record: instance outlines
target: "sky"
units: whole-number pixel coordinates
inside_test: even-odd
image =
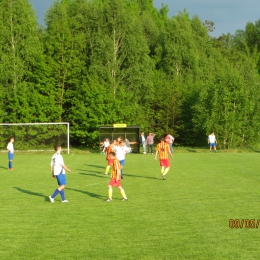
[[[244,30],[248,22],[252,22],[254,23],[260,19],[260,1],[258,0],[188,0],[183,0],[179,1],[175,0],[154,0],[154,6],[159,9],[163,4],[168,6],[169,11],[168,13],[169,17],[177,15],[179,11],[183,12],[185,8],[189,15],[191,19],[196,14],[203,22],[206,20],[213,21],[215,25],[215,30],[209,35],[216,37],[229,33],[234,34],[236,30]],[[42,25],[44,25],[44,14],[55,0],[29,0],[32,4],[38,18],[38,22]]]

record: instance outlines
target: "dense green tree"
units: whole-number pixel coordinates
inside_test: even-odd
[[[79,0],[75,1],[56,1],[48,13],[46,19],[47,26],[46,35],[46,48],[56,87],[60,97],[60,105],[63,110],[63,118],[76,123],[72,125],[72,134],[75,129],[75,138],[78,138],[80,131],[83,138],[88,137],[93,140],[93,130],[104,123],[109,124],[120,122],[135,123],[138,118],[140,100],[146,100],[152,87],[151,74],[153,65],[143,33],[143,29],[139,22],[139,6],[133,3],[129,6],[127,2],[114,0],[108,1],[94,1],[90,2]],[[82,111],[81,122],[71,111]]]
[[[40,38],[40,32],[37,28],[35,13],[27,0],[16,1],[10,0],[0,0],[0,7],[1,16],[0,25],[0,78],[2,122],[31,122],[51,120],[55,111],[55,107],[51,112],[49,108],[54,106],[53,100],[49,95],[51,90],[45,89],[42,82],[47,75],[43,72],[46,68],[44,63],[43,48]]]
[[[204,145],[210,131],[215,130],[221,148],[228,148],[252,144],[259,141],[259,124],[260,120],[259,61],[259,22],[247,24],[245,30],[239,30],[234,35],[226,34],[214,39],[208,35],[214,28],[214,23],[210,21],[202,22],[198,16],[190,17],[186,10],[173,17],[168,17],[168,7],[164,5],[158,11],[153,5],[153,0],[124,1],[120,0],[56,0],[46,13],[46,29],[37,25],[35,14],[27,0],[0,0],[0,118],[1,122],[41,122],[68,121],[71,125],[71,139],[73,146],[97,143],[99,126],[117,123],[125,123],[129,125],[140,125],[142,130],[155,132],[158,136],[170,132],[175,136],[178,143],[189,145]],[[25,130],[19,129],[19,136],[28,134]],[[30,130],[34,135],[37,130]],[[38,142],[35,136],[35,147]]]
[[[156,125],[162,129],[162,132],[171,132],[175,135],[176,139],[185,143],[194,144],[198,141],[194,133],[194,128],[192,122],[193,113],[191,109],[193,105],[197,100],[198,93],[210,78],[210,64],[211,60],[209,56],[212,50],[212,45],[206,29],[203,24],[197,16],[190,19],[189,15],[186,11],[169,20],[165,20],[164,33],[162,36],[161,46],[156,49],[157,53],[157,67],[161,73],[160,78],[159,91],[165,95],[164,102],[157,100],[158,94],[154,101],[157,107],[161,105],[161,110],[165,109],[165,113],[162,112],[159,121]],[[171,116],[165,118],[165,114]],[[166,118],[169,120],[165,121]]]
[[[259,118],[259,109],[258,105],[260,96],[259,95],[259,76],[257,72],[257,68],[254,60],[250,59],[244,54],[240,53],[240,57],[235,56],[225,57],[223,61],[219,60],[220,66],[216,66],[216,76],[213,82],[200,91],[199,96],[198,104],[194,105],[194,121],[197,129],[204,129],[206,134],[211,132],[209,131],[214,131],[218,133],[219,144],[221,148],[233,148],[239,146],[252,144],[258,140],[259,126],[259,120],[251,120],[251,118]],[[235,57],[237,59],[232,60]]]

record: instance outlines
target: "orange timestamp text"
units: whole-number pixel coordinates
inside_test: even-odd
[[[235,228],[237,229],[242,228],[253,229],[257,229],[259,227],[260,223],[260,219],[229,219],[229,226],[231,229]]]

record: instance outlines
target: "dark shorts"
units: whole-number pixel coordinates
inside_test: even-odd
[[[160,159],[160,166],[170,167],[168,166],[170,166],[170,162],[168,157],[167,159]]]
[[[120,180],[116,182],[116,179],[114,178],[110,180],[109,185],[119,187],[117,186],[121,186],[121,181]]]
[[[66,174],[60,174],[55,176],[57,177],[56,178],[59,186],[64,185],[66,185]]]

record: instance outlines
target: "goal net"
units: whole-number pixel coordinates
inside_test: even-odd
[[[67,150],[69,155],[70,140],[69,139],[69,123],[65,122],[60,122],[56,123],[0,123],[0,141],[4,150],[11,136],[15,138],[15,149],[18,150],[36,151],[53,150],[56,144],[60,144],[63,150]]]

